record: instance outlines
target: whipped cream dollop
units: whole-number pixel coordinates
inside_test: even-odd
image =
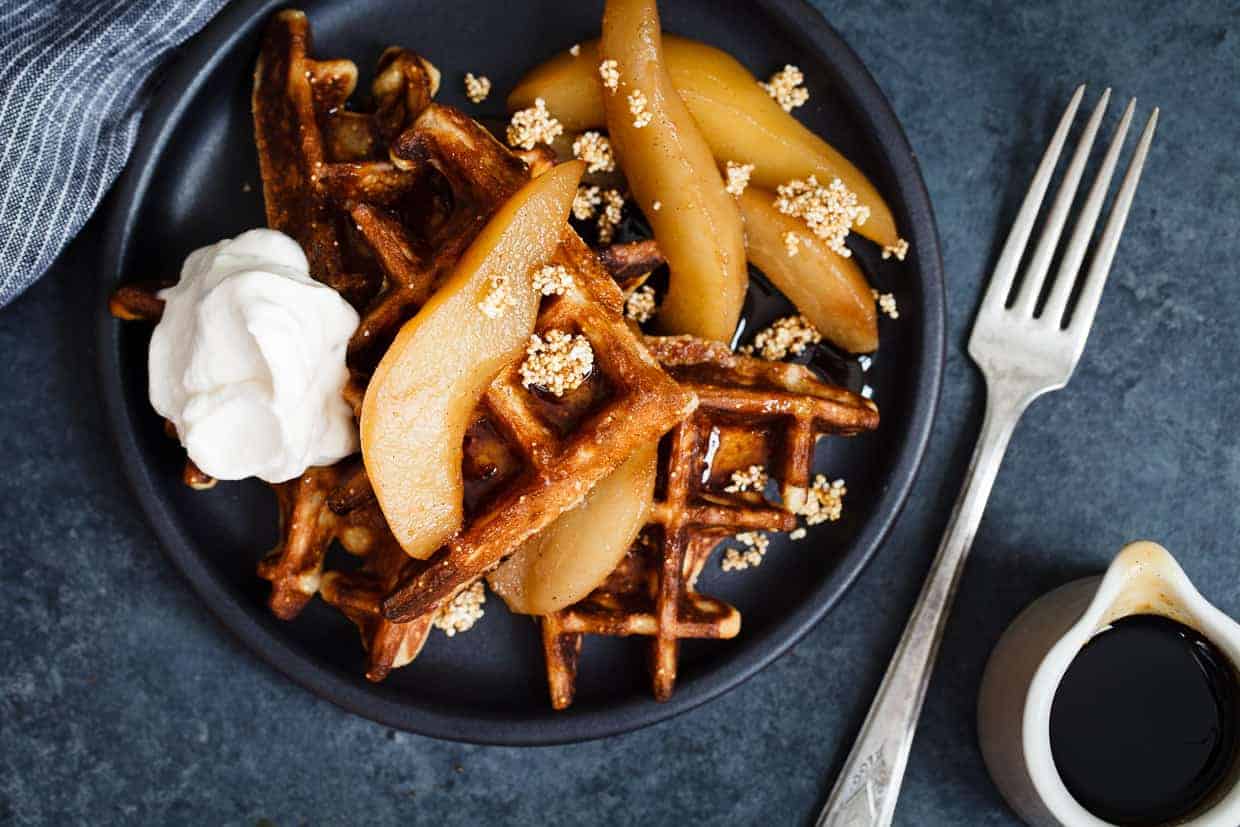
[[[335,291],[311,278],[304,252],[296,241],[275,230],[257,229],[194,251],[185,261],[178,284],[159,293],[166,306],[151,339],[149,354],[149,396],[156,411],[172,422],[190,458],[201,470],[219,479],[234,480],[252,476],[274,483],[296,478],[310,466],[330,464],[358,450],[358,436],[351,409],[340,394],[347,377],[345,358],[347,342],[359,323],[357,312]]]

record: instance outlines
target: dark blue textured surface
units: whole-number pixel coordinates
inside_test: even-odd
[[[1159,136],[1083,362],[1068,390],[1036,402],[1016,434],[970,563],[913,753],[897,823],[904,825],[1015,824],[988,781],[975,744],[974,703],[985,656],[1008,620],[1037,593],[1103,567],[1118,545],[1137,536],[1158,539],[1174,551],[1210,600],[1240,615],[1240,568],[1233,547],[1240,528],[1240,428],[1237,424],[1240,186],[1235,124],[1240,123],[1240,13],[1229,3],[986,3],[819,4],[871,68],[905,124],[935,201],[949,279],[951,331],[944,403],[925,469],[896,534],[836,610],[789,655],[727,697],[672,721],[631,735],[578,746],[529,750],[467,747],[391,732],[315,699],[265,667],[223,631],[164,559],[123,484],[95,396],[92,268],[97,252],[97,221],[50,275],[0,315],[0,447],[9,470],[0,482],[0,620],[0,822],[189,823],[484,823],[806,823],[816,810],[873,693],[944,523],[977,427],[981,382],[961,348],[984,277],[1059,108],[1078,81],[1164,107]]]

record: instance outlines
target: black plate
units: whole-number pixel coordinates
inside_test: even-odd
[[[797,545],[776,538],[760,569],[725,575],[713,561],[703,576],[703,591],[734,602],[743,611],[744,629],[736,641],[686,643],[676,695],[664,705],[651,700],[642,644],[635,640],[588,639],[582,661],[577,702],[565,713],[549,709],[536,625],[509,614],[494,596],[477,628],[450,641],[436,631],[416,662],[375,686],[361,676],[362,653],[353,626],[318,600],[293,623],[278,622],[265,610],[266,583],[254,575],[255,560],[276,541],[274,499],[266,486],[251,481],[194,493],[178,481],[183,458],[147,402],[145,354],[150,332],[141,325],[116,323],[106,312],[106,295],[120,281],[174,276],[189,250],[265,223],[249,109],[251,75],[263,21],[284,3],[256,0],[233,5],[198,36],[166,75],[145,120],[140,141],[112,201],[99,302],[101,388],[124,464],[143,508],[172,559],[220,619],[263,658],[308,689],[348,709],[387,725],[438,737],[485,743],[544,744],[589,739],[644,726],[699,705],[743,681],[790,647],[827,612],[882,543],[905,499],[922,458],[938,396],[944,349],[944,303],[941,258],[931,207],[913,154],[891,108],[858,58],[814,10],[798,0],[722,4],[711,0],[664,0],[661,5],[666,28],[726,48],[762,77],[790,62],[804,69],[812,97],[796,114],[852,158],[884,191],[912,248],[907,263],[882,262],[867,249],[863,258],[876,285],[897,295],[902,318],[882,323],[882,349],[867,378],[884,414],[879,433],[852,440],[830,440],[819,448],[820,468],[849,482],[844,520],[818,528]],[[504,97],[521,73],[545,57],[597,33],[602,2],[547,0],[517,5],[486,0],[439,3],[428,0],[307,1],[318,56],[354,58],[365,77],[383,47],[396,42],[428,55],[445,73],[440,98],[476,115],[501,117]],[[461,86],[465,70],[490,75],[495,91],[482,107],[466,104]],[[781,299],[757,298],[752,321],[761,325],[787,309]]]

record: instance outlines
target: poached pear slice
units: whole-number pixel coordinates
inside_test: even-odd
[[[869,353],[878,348],[877,312],[870,286],[854,258],[844,258],[832,250],[799,219],[781,213],[774,205],[775,194],[750,185],[737,200],[745,223],[746,245],[749,259],[797,308],[826,339],[852,353]],[[791,232],[799,239],[796,255],[789,255],[785,238]]]
[[[645,524],[654,490],[657,467],[657,453],[653,445],[641,449],[595,487],[581,506],[563,514],[547,528],[524,543],[487,577],[490,585],[514,613],[534,615],[548,614],[578,602],[599,586],[618,565]]]
[[[487,223],[440,288],[412,319],[405,323],[382,358],[367,387],[360,420],[362,454],[367,474],[392,532],[408,555],[425,560],[461,527],[463,511],[462,453],[464,436],[472,414],[493,377],[519,357],[534,329],[540,298],[531,285],[531,271],[551,258],[560,241],[585,163],[572,161],[558,166],[523,186]],[[483,306],[503,308],[500,313],[484,313]],[[492,294],[497,290],[506,291],[499,302]]]
[[[838,177],[870,212],[869,219],[855,231],[883,246],[897,246],[899,239],[892,211],[869,179],[830,144],[812,132],[770,98],[747,69],[727,52],[696,41],[672,35],[663,35],[663,57],[673,85],[696,122],[720,167],[728,161],[754,164],[750,182],[771,190],[789,181],[814,175],[824,185]],[[509,111],[532,106],[535,98],[544,98],[548,109],[570,133],[603,126],[605,94],[599,79],[599,41],[583,42],[577,55],[563,52],[525,74],[508,98]]]
[[[735,202],[727,192],[708,143],[677,92],[663,62],[660,26],[655,0],[608,0],[605,7],[599,53],[604,60],[615,60],[619,78],[618,88],[602,93],[607,126],[616,156],[670,266],[669,288],[658,317],[658,325],[666,332],[688,334],[723,342],[730,342],[742,309],[748,281],[741,221]]]

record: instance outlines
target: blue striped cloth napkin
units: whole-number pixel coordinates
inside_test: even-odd
[[[227,0],[0,0],[0,308],[37,280],[90,217],[124,165],[134,145],[153,76],[169,52],[199,30]]]

